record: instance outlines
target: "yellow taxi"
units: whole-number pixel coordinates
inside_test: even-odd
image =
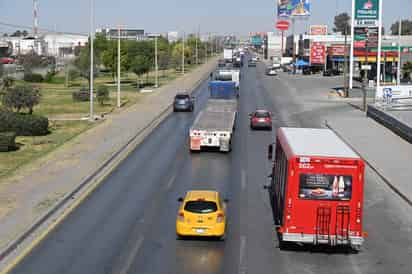
[[[186,193],[185,199],[179,198],[178,202],[181,202],[176,222],[176,232],[178,237],[190,236],[213,237],[217,237],[224,238],[226,225],[226,207],[221,198],[219,193],[215,191],[190,191]]]

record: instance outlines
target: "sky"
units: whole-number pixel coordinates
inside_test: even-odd
[[[130,0],[95,0],[95,28],[118,26],[119,25],[143,29],[147,32],[164,33],[168,31],[175,31],[193,33],[200,29],[201,33],[211,32],[211,33],[244,35],[253,32],[275,31],[274,26],[277,19],[275,18],[277,0],[209,0],[205,1],[191,0],[150,0],[146,1]],[[63,32],[88,33],[90,26],[90,0],[39,0],[39,27]],[[312,6],[312,14],[309,19],[296,23],[296,33],[302,33],[308,30],[310,24],[326,24],[333,27],[333,17],[337,14],[343,12],[350,12],[351,0],[311,0]],[[32,26],[32,0],[0,0],[0,33],[11,32],[16,28],[2,26],[1,23],[28,26]],[[383,17],[385,29],[400,17],[412,19],[412,0],[384,0]]]

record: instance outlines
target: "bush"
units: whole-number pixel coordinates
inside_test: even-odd
[[[7,89],[4,93],[2,99],[2,104],[10,110],[16,110],[16,112],[20,112],[21,109],[27,109],[30,114],[33,112],[33,107],[40,103],[41,95],[40,90],[29,85],[20,85]]]
[[[0,132],[15,132],[19,136],[40,136],[45,135],[49,133],[48,129],[49,123],[48,118],[41,116],[28,114],[16,113],[8,111],[0,111]]]
[[[55,73],[53,72],[48,72],[45,77],[44,79],[47,83],[51,83],[53,82],[53,78],[55,75]]]
[[[7,152],[15,149],[16,147],[15,141],[16,135],[16,133],[14,132],[0,132],[0,152]]]
[[[42,75],[41,74],[31,73],[25,73],[24,76],[24,81],[29,82],[33,82],[38,83],[43,82],[44,79]]]
[[[84,102],[86,101],[90,101],[90,94],[89,90],[85,89],[82,88],[81,90],[77,91],[73,91],[72,96],[73,100],[76,101]]]
[[[97,95],[96,93],[97,101],[101,104],[99,105],[104,105],[104,103],[110,99],[109,93],[109,89],[105,86],[99,86],[97,90]]]

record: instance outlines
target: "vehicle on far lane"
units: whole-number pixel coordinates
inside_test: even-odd
[[[256,61],[255,61],[251,59],[249,59],[248,63],[248,67],[256,67]]]
[[[182,111],[186,111],[193,112],[194,108],[194,97],[186,93],[180,93],[176,95],[174,99],[173,108],[174,112]]]
[[[250,114],[249,113],[250,121],[250,127],[252,130],[255,129],[265,129],[272,130],[272,113],[266,110],[256,110],[256,111]]]
[[[186,236],[211,237],[217,237],[223,239],[225,235],[226,225],[226,202],[221,199],[220,194],[216,191],[196,190],[198,191],[187,191],[185,198],[179,198],[178,200],[181,204],[179,208],[176,224],[176,233],[179,239]]]
[[[272,67],[268,67],[266,71],[266,75],[271,76],[276,76],[277,74],[277,69],[276,69]]]

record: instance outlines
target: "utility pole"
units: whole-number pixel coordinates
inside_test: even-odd
[[[121,86],[121,59],[120,61],[121,55],[121,28],[119,24],[118,31],[118,46],[117,71],[117,107],[120,108],[121,106],[120,94]]]
[[[198,59],[198,43],[199,35],[199,31],[198,29],[197,35],[195,41],[196,45],[195,54],[196,62],[197,66],[199,64]]]
[[[155,39],[155,88],[158,88],[159,85],[158,80],[158,37],[156,34]]]
[[[345,29],[345,33],[344,52],[344,97],[348,98],[347,97],[349,96],[348,91],[348,83],[347,78],[348,62],[347,46],[348,22],[346,22]]]
[[[402,26],[402,20],[400,17],[399,21],[398,38],[398,54],[397,71],[397,85],[400,85],[401,71],[401,44]]]
[[[378,32],[378,47],[377,66],[377,83],[376,87],[378,91],[380,87],[381,64],[381,60],[382,44],[382,16],[383,0],[381,0],[379,1],[379,5]]]
[[[92,121],[94,120],[93,105],[93,99],[94,93],[93,95],[94,89],[93,90],[94,78],[94,0],[90,0],[90,115],[89,120]]]
[[[292,33],[293,45],[292,49],[293,47],[293,74],[296,74],[296,52],[295,29],[295,20],[296,19],[292,18]]]
[[[185,72],[185,32],[183,32],[182,45],[182,73],[184,76]]]
[[[208,61],[208,41],[206,41],[205,44],[205,63],[209,62]]]
[[[350,56],[349,75],[349,89],[352,89],[353,87],[353,77],[354,59],[353,57],[354,53],[354,30],[355,18],[354,20],[355,14],[355,0],[352,0],[352,7],[351,26],[351,41]]]

